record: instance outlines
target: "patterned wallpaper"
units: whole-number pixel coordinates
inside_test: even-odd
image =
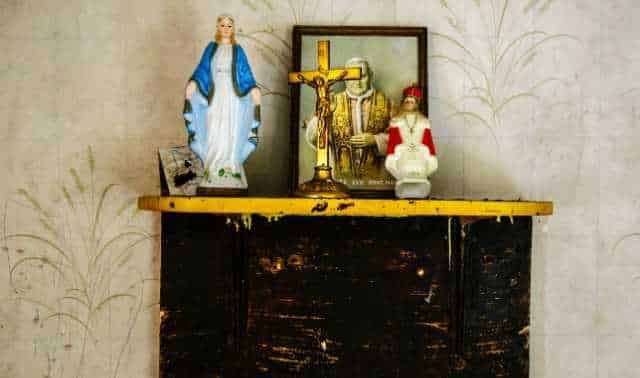
[[[135,210],[135,196],[159,192],[155,149],[185,143],[180,113],[184,85],[213,31],[216,16],[222,12],[236,15],[240,43],[245,47],[264,93],[262,144],[247,165],[252,194],[273,195],[286,192],[288,157],[288,90],[286,76],[291,58],[290,28],[295,24],[428,26],[429,30],[429,90],[430,114],[440,158],[440,170],[433,178],[434,197],[554,200],[556,215],[535,220],[531,340],[532,377],[635,377],[640,369],[640,326],[636,320],[640,307],[640,191],[637,179],[640,156],[635,141],[638,136],[640,57],[640,9],[634,0],[587,1],[571,0],[357,0],[351,1],[285,0],[87,1],[6,0],[0,3],[0,119],[5,120],[0,132],[0,205],[0,299],[0,377],[157,377],[158,341],[159,216]]]

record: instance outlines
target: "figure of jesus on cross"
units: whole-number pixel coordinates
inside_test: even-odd
[[[348,68],[330,69],[330,48],[329,41],[318,41],[318,54],[317,59],[318,69],[314,71],[306,71],[289,73],[289,84],[307,84],[316,91],[316,99],[315,114],[318,119],[318,135],[316,143],[317,150],[315,171],[313,179],[300,185],[294,194],[298,196],[314,198],[348,198],[348,191],[346,186],[332,179],[329,163],[329,128],[331,124],[331,112],[330,87],[338,81],[359,79],[361,75],[361,68]]]

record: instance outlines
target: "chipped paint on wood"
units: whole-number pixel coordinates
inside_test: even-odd
[[[227,214],[256,214],[264,216],[341,216],[398,217],[427,216],[490,216],[494,217],[507,216],[521,216],[552,215],[554,205],[550,202],[497,201],[439,200],[366,199],[324,199],[286,198],[254,198],[194,197],[170,197],[148,196],[138,198],[139,209],[168,212]]]
[[[226,224],[226,216],[164,213],[163,218],[163,239],[161,301],[161,376],[320,377],[426,376],[431,377],[469,376],[526,377],[528,361],[530,218],[514,218],[514,222],[496,223],[495,217],[467,222],[456,217],[416,217],[398,218],[289,216],[276,221],[254,216],[251,229],[242,226],[238,217],[238,230]],[[462,236],[462,222],[467,233]]]
[[[290,217],[272,226],[258,220],[247,242],[249,257],[249,344],[257,346],[249,364],[265,376],[289,377],[306,376],[315,371],[319,377],[428,376],[438,377],[440,371],[448,371],[450,315],[450,282],[446,280],[448,267],[446,234],[448,225],[445,219],[433,218],[394,219],[382,222],[373,218],[330,218]],[[287,265],[274,274],[265,270],[262,261],[276,257],[288,262],[293,252],[303,264]]]
[[[517,218],[510,222],[496,222],[490,219],[479,221],[468,225],[464,243],[464,262],[463,275],[465,276],[463,308],[463,356],[466,361],[464,372],[473,376],[502,377],[527,377],[529,373],[528,335],[530,295],[531,243],[531,218]]]

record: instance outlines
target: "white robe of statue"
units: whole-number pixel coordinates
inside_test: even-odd
[[[236,146],[243,146],[247,138],[246,131],[237,125],[250,124],[253,116],[244,102],[251,101],[250,96],[238,97],[234,90],[232,79],[232,45],[220,44],[215,53],[211,67],[214,86],[214,95],[207,112],[208,148],[204,165],[206,177],[200,185],[207,187],[247,188],[247,180],[240,156],[240,151]]]
[[[424,198],[429,195],[431,187],[428,177],[438,169],[438,163],[432,139],[429,120],[419,112],[409,112],[392,119],[389,128],[389,153],[385,161],[385,167],[397,179],[395,188],[396,196],[400,198]]]

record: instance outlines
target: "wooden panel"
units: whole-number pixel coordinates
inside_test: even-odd
[[[467,224],[462,233],[457,218],[429,217],[391,218],[355,217],[286,217],[276,221],[254,216],[252,228],[239,230],[223,216],[165,213],[162,220],[161,341],[161,377],[527,377],[531,234],[531,218],[504,219],[499,224],[493,217]]]
[[[233,367],[237,358],[237,340],[241,332],[238,320],[241,316],[239,308],[238,271],[236,257],[237,253],[235,233],[225,223],[225,218],[208,215],[162,214],[161,318],[160,340],[161,348],[160,371],[163,378],[181,377],[205,377],[230,376],[224,373]]]
[[[457,368],[464,372],[464,377],[520,377],[525,378],[529,376],[529,350],[528,346],[529,326],[531,250],[531,218],[517,218],[513,223],[506,221],[499,223],[494,220],[482,220],[465,227],[463,269],[464,302],[463,309],[463,342],[464,359],[456,362]]]
[[[256,369],[250,376],[261,377],[448,377],[450,314],[450,293],[447,229],[447,220],[442,218],[383,219],[365,218],[326,218],[290,217],[271,224],[259,218],[248,237],[249,265],[249,310],[248,314],[249,350],[256,353],[248,360]]]

